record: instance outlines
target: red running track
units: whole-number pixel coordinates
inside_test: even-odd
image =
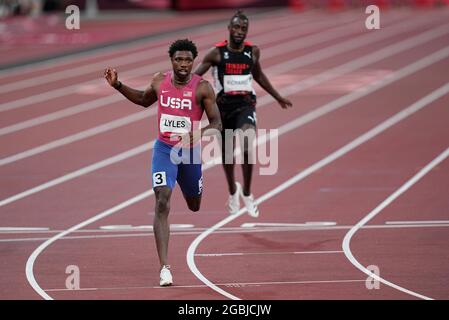
[[[277,87],[291,98],[295,108],[282,112],[274,101],[260,92],[258,115],[259,129],[279,128],[278,169],[275,175],[255,175],[253,191],[260,202],[261,217],[252,219],[244,213],[230,220],[223,207],[227,194],[222,170],[219,165],[205,168],[205,192],[201,212],[189,213],[178,190],[174,193],[170,222],[173,227],[169,252],[175,283],[172,288],[158,288],[158,261],[151,229],[135,227],[151,225],[154,212],[150,184],[151,141],[156,137],[151,112],[132,122],[113,128],[110,123],[141,111],[123,99],[0,136],[1,145],[0,174],[0,212],[1,216],[0,249],[2,253],[0,297],[4,299],[227,299],[413,299],[422,298],[445,299],[449,296],[447,281],[448,204],[444,192],[448,186],[449,163],[444,159],[353,234],[347,249],[342,243],[351,229],[449,146],[447,77],[449,66],[448,10],[409,11],[393,10],[384,13],[382,29],[375,31],[364,31],[364,17],[358,12],[349,11],[336,14],[309,12],[304,16],[284,11],[276,17],[288,33],[282,43],[278,39],[282,35],[269,27],[268,18],[260,17],[252,21],[249,39],[263,34],[262,63],[267,73]],[[0,105],[2,128],[71,108],[77,104],[112,95],[98,77],[102,68],[63,81],[29,86],[26,93],[30,97],[70,86],[80,89],[46,101],[30,103],[5,111],[1,107],[22,97],[18,89],[1,96]],[[56,65],[32,67],[13,74],[2,73],[2,79],[18,82],[58,70]],[[367,289],[367,275],[355,267],[356,261],[365,267],[376,265],[382,279],[378,289]],[[66,268],[73,265],[80,269],[80,290],[68,290]],[[206,48],[214,43],[224,26],[216,26],[203,34],[202,46]],[[72,141],[67,137],[106,124],[107,130]],[[81,89],[85,81],[97,81],[100,93],[90,93]],[[90,60],[64,62],[63,69],[99,61],[93,54]],[[134,80],[136,85],[143,85],[154,71],[149,68]],[[140,50],[133,47],[120,51],[121,59]],[[49,228],[45,230],[8,230],[7,227]],[[107,229],[103,226],[132,225],[131,229]],[[163,62],[166,54],[162,47],[154,59]],[[121,73],[138,67],[139,63],[122,66]],[[32,155],[29,151],[45,145],[48,149]],[[407,116],[397,118],[401,110],[412,110]],[[336,29],[346,23],[344,34]],[[141,146],[133,155],[128,150]],[[60,138],[60,145],[48,147]],[[121,152],[123,159],[111,158]],[[18,153],[27,157],[15,160]]]

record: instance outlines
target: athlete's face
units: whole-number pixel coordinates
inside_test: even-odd
[[[231,22],[228,27],[228,29],[230,33],[230,41],[237,45],[239,45],[243,43],[247,35],[248,29],[248,22],[247,20],[243,20],[237,17],[235,17]]]
[[[176,76],[181,79],[187,78],[190,74],[192,69],[194,60],[193,53],[190,51],[176,51],[171,59],[172,63],[173,70]]]

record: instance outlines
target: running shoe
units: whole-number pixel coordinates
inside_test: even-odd
[[[242,191],[242,198],[249,215],[252,217],[257,218],[259,215],[259,210],[255,202],[254,197],[252,194],[248,196],[244,196]]]
[[[171,286],[173,283],[172,275],[170,271],[170,266],[168,265],[164,265],[161,270],[160,273],[160,286]]]
[[[227,203],[227,208],[230,215],[234,215],[239,211],[240,207],[240,199],[241,187],[239,183],[237,181],[235,184],[236,188],[236,192],[233,195],[229,195],[229,197]]]

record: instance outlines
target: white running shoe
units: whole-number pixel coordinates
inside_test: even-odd
[[[170,266],[168,265],[164,265],[161,270],[160,273],[160,286],[171,286],[173,283],[172,275],[170,271]]]
[[[235,182],[236,187],[236,191],[233,195],[229,195],[229,197],[227,203],[227,208],[230,215],[234,215],[239,211],[240,207],[240,199],[241,187],[239,183],[237,182]]]
[[[241,193],[242,197],[249,215],[252,217],[257,218],[259,215],[259,210],[255,202],[254,197],[252,194],[248,196],[244,196],[243,192]]]

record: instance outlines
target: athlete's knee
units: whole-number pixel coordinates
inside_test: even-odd
[[[200,203],[195,202],[193,203],[189,203],[188,206],[190,210],[194,212],[198,212],[200,209]]]
[[[187,203],[188,207],[191,211],[196,212],[200,210],[201,202],[201,198],[197,197],[193,197],[195,198],[189,198],[187,199]]]
[[[170,207],[170,198],[168,194],[163,193],[159,193],[156,197],[156,214],[160,215],[164,214],[168,214]]]

